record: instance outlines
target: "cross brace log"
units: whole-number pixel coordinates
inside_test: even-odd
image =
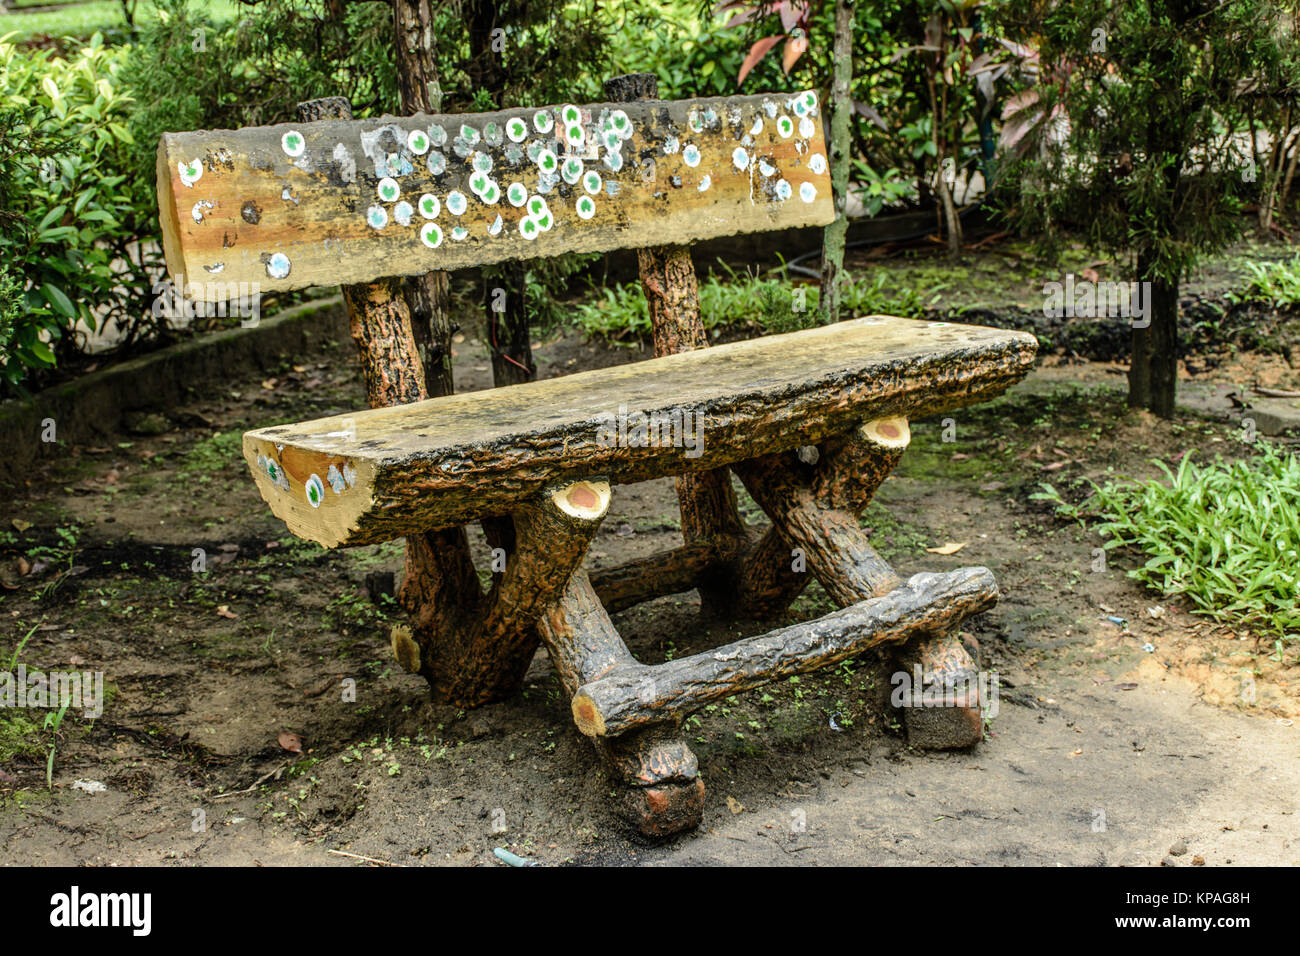
[[[579,689],[571,705],[578,729],[592,738],[611,737],[651,724],[678,720],[713,700],[838,662],[881,644],[902,642],[918,634],[945,631],[969,616],[994,605],[998,592],[992,573],[984,567],[968,567],[941,574],[919,573],[886,595],[871,598],[809,622],[775,630],[676,661],[654,666],[622,665]]]
[[[592,577],[592,584],[606,610],[614,613],[653,598],[695,589],[701,578],[739,557],[743,550],[743,540],[723,536],[711,542],[696,542],[595,572]]]

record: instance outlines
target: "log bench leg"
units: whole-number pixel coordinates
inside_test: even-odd
[[[695,828],[702,821],[704,788],[695,756],[674,727],[657,726],[596,742],[601,757],[622,791],[620,810],[642,835],[657,839]],[[581,686],[612,672],[640,668],[617,632],[583,569],[573,573],[560,599],[544,612],[537,626],[567,693],[572,697]],[[633,691],[649,698],[652,692],[648,684]]]
[[[790,571],[789,556],[795,547],[805,555],[808,568],[839,607],[888,592],[898,585],[898,576],[870,545],[857,519],[885,478],[897,464],[911,437],[906,419],[891,418],[874,421],[843,438],[824,444],[816,468],[804,467],[792,454],[772,455],[741,464],[735,469],[754,499],[772,520],[773,526],[746,559],[745,593],[751,613],[759,617],[784,610],[807,583],[807,575]],[[972,689],[948,706],[904,707],[909,742],[924,749],[949,749],[972,746],[982,738],[982,720],[976,687],[978,666],[953,632],[942,631],[921,636],[898,655],[899,667],[910,675],[919,666],[925,678],[919,691],[965,686]]]
[[[694,569],[689,587],[698,588],[703,611],[726,611],[734,588],[730,562],[722,555],[745,544],[744,521],[740,518],[728,470],[724,467],[712,471],[678,476],[675,481],[681,516],[681,530],[686,546],[716,559]],[[708,347],[708,338],[701,316],[697,277],[689,247],[684,245],[646,246],[637,250],[640,276],[652,327],[656,357]],[[630,102],[657,99],[659,82],[654,74],[640,73],[614,76],[605,81],[605,93],[611,102]]]
[[[417,620],[416,634],[421,640],[421,670],[439,699],[468,708],[507,697],[517,691],[540,641],[535,623],[544,610],[559,600],[571,575],[581,564],[607,510],[611,493],[605,481],[581,481],[547,492],[519,507],[512,515],[515,548],[507,557],[506,568],[477,606],[458,620],[438,622],[435,641],[428,638],[429,629]]]
[[[807,584],[808,575],[791,568],[795,549],[834,602],[841,607],[888,592],[899,584],[900,578],[870,544],[857,519],[904,452],[911,437],[905,418],[886,418],[866,424],[850,435],[825,443],[815,467],[803,465],[794,453],[768,455],[733,466],[749,493],[772,521],[772,526],[745,560],[738,610],[755,619],[783,613]]]
[[[909,743],[918,748],[930,750],[962,749],[976,745],[983,737],[982,702],[980,698],[978,645],[971,639],[969,650],[956,633],[951,632],[924,638],[902,649],[896,657],[897,673],[906,674],[906,686],[913,688],[921,695],[906,700],[901,707]],[[937,698],[938,704],[926,704],[922,702],[927,696]]]

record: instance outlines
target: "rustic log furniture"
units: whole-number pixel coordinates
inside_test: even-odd
[[[857,518],[909,445],[908,421],[994,397],[1029,371],[1037,347],[1031,336],[981,327],[876,316],[706,349],[688,243],[714,236],[826,224],[833,214],[820,111],[814,93],[669,102],[653,100],[653,77],[636,76],[610,81],[611,103],[468,115],[321,121],[231,131],[166,134],[159,147],[159,193],[168,263],[173,275],[208,283],[190,293],[211,297],[215,279],[279,290],[345,283],[569,252],[637,248],[655,332],[656,358],[638,363],[479,392],[410,402],[246,433],[243,451],[262,495],[294,534],[333,548],[407,537],[447,556],[428,614],[444,614],[438,595],[468,594],[452,626],[456,647],[473,648],[449,667],[436,643],[395,631],[394,651],[409,669],[424,673],[439,698],[472,706],[516,690],[540,641],[560,674],[578,730],[594,740],[625,787],[625,809],[644,834],[667,835],[699,824],[704,793],[695,758],[676,729],[680,719],[714,699],[831,664],[881,644],[906,642],[932,675],[974,666],[954,636],[963,619],[993,605],[998,593],[992,574],[982,566],[901,578],[871,546]],[[656,596],[697,588],[708,610],[759,620],[781,614],[807,584],[804,565],[841,610],[658,666],[633,659],[608,614]],[[675,476],[685,543],[665,553],[592,574],[582,564],[617,484]],[[463,546],[465,523],[505,519],[506,564],[484,595]],[[980,736],[978,701],[968,700],[951,727],[937,734],[937,745],[970,744]],[[772,522],[762,536],[749,531],[736,509],[733,472]],[[389,339],[355,328],[371,358]],[[400,346],[403,313],[386,305]],[[367,286],[372,301],[392,302],[381,286]]]

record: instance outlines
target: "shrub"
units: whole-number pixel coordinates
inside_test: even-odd
[[[34,371],[53,367],[58,359],[79,349],[78,335],[130,314],[135,283],[130,271],[115,263],[130,262],[135,235],[124,175],[104,174],[125,168],[131,137],[125,125],[130,98],[120,89],[119,74],[125,51],[106,48],[98,34],[71,58],[59,58],[46,51],[27,51],[0,39],[0,208],[0,380],[12,390]]]

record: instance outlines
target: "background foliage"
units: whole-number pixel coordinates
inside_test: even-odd
[[[152,284],[161,275],[153,184],[154,149],[162,131],[275,123],[292,117],[297,101],[325,95],[347,95],[359,117],[399,111],[390,8],[384,2],[139,0],[129,24],[119,4],[91,3],[40,14],[12,13],[0,26],[18,28],[0,50],[0,387],[40,386],[55,364],[75,361],[92,331],[108,325],[123,348],[168,341],[179,333],[151,316]],[[855,5],[852,189],[865,215],[932,210],[941,233],[959,231],[953,216],[940,215],[945,189],[977,175],[996,176],[999,189],[969,202],[995,203],[1044,238],[1081,234],[1091,242],[1129,247],[1143,235],[1121,222],[1122,209],[1156,205],[1150,169],[1134,179],[1134,190],[1093,210],[1086,180],[1098,167],[1064,162],[1029,169],[1026,129],[1065,94],[1060,83],[1041,83],[1040,69],[1059,70],[1103,23],[1114,42],[1077,116],[1093,111],[1136,116],[1161,106],[1144,83],[1139,54],[1160,25],[1143,22],[1137,0],[1103,8],[1076,0],[881,0]],[[830,0],[737,0],[720,12],[699,0],[498,0],[455,0],[434,5],[443,107],[448,111],[600,99],[602,80],[620,72],[653,71],[669,98],[817,88],[825,99],[832,71]],[[1212,203],[1215,212],[1197,226],[1215,242],[1228,232],[1229,203],[1260,203],[1262,227],[1293,211],[1288,192],[1300,150],[1300,115],[1290,98],[1258,95],[1238,102],[1212,98],[1196,120],[1220,137],[1252,133],[1256,180],[1217,174],[1186,201]],[[1210,93],[1249,79],[1295,77],[1295,2],[1230,0],[1212,10],[1221,19],[1241,9],[1274,19],[1275,50],[1246,47],[1220,56]],[[558,321],[554,292],[580,261],[528,268],[529,314],[539,324]],[[1086,122],[1075,128],[1075,153],[1110,150],[1115,137]],[[1171,268],[1187,264],[1195,236],[1160,246]],[[754,44],[769,40],[770,52],[755,60]],[[53,159],[55,174],[42,179],[45,159]],[[752,70],[737,83],[748,56]]]

